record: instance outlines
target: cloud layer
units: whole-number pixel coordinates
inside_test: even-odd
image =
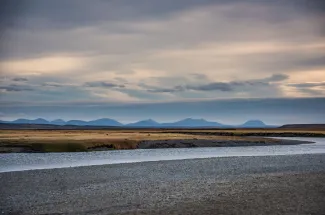
[[[29,102],[105,102],[109,103],[142,102],[163,102],[207,99],[240,98],[270,98],[325,97],[325,30],[324,2],[316,0],[263,1],[215,0],[194,1],[190,0],[156,1],[141,0],[137,1],[129,0],[111,1],[95,0],[91,2],[86,0],[54,1],[30,0],[18,1],[5,0],[1,11],[0,24],[2,31],[0,46],[0,93],[0,103]]]

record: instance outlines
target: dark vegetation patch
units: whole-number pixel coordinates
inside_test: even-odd
[[[232,136],[245,137],[249,136],[270,137],[325,137],[325,133],[302,132],[278,132],[262,131],[258,132],[240,131],[231,132],[231,131],[222,132],[218,131],[219,132],[207,131],[166,131],[166,133],[189,134],[187,135],[205,135],[226,136]]]
[[[77,143],[63,143],[49,144],[35,143],[37,144],[32,144],[31,146],[35,152],[82,152],[87,151],[87,149],[83,144]]]

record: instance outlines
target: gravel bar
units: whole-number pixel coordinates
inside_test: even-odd
[[[0,206],[2,214],[106,214],[238,214],[325,214],[325,154],[316,154],[312,155],[299,155],[215,158],[149,162],[53,169],[23,171],[0,173],[1,192]]]

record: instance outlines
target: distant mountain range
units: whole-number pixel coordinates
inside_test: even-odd
[[[144,120],[133,123],[126,124],[125,126],[128,127],[159,127],[163,124],[161,124],[151,119],[147,119],[149,120]]]
[[[263,122],[259,120],[250,120],[240,125],[229,125],[223,124],[216,122],[208,121],[204,119],[199,119],[187,118],[179,121],[167,123],[160,123],[155,121],[151,119],[143,120],[133,123],[123,124],[113,119],[105,118],[90,121],[76,120],[65,121],[61,119],[57,119],[52,121],[48,121],[41,118],[32,120],[26,119],[19,119],[12,121],[0,121],[0,123],[23,124],[35,124],[54,125],[58,125],[62,126],[64,125],[87,126],[107,126],[116,127],[153,128],[197,128],[202,127],[207,128],[211,127],[224,128],[230,128],[234,127],[239,128],[261,128],[276,127],[278,126],[267,125]]]

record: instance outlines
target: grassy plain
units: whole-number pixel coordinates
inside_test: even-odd
[[[99,130],[0,130],[0,152],[8,152],[20,148],[28,151],[45,152],[64,152],[87,151],[101,148],[106,150],[115,149],[136,149],[138,145],[141,141],[161,140],[211,140],[224,141],[269,142],[276,142],[277,140],[262,137],[279,134],[279,136],[325,136],[325,130],[319,129],[310,130],[266,129],[231,129],[227,130],[217,129],[114,129],[101,129]],[[262,136],[257,138],[248,136]]]

